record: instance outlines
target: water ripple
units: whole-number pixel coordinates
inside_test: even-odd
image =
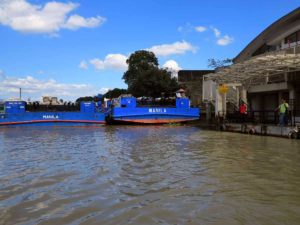
[[[0,224],[8,225],[13,224],[31,225],[36,224],[190,224],[269,224],[299,224],[300,218],[300,163],[300,142],[283,139],[207,131],[187,126],[112,126],[106,127],[54,128],[0,128]]]

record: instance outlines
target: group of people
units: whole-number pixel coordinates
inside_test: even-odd
[[[279,114],[279,124],[280,126],[284,126],[288,123],[288,119],[289,105],[286,101],[285,99],[281,99],[281,104],[275,109],[276,113],[278,110]],[[247,117],[247,104],[243,101],[241,100],[239,108],[239,111],[242,122],[245,122]]]

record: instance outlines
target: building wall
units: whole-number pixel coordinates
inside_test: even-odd
[[[274,111],[278,106],[278,93],[265,93],[263,94],[257,94],[250,96],[249,95],[250,110],[253,111]]]
[[[187,97],[189,97],[191,102],[191,105],[194,106],[200,106],[202,103],[202,81],[191,81],[189,82],[180,82],[180,86],[182,86],[186,92]]]
[[[190,98],[191,102],[191,105],[196,106],[201,106],[202,104],[203,81],[203,76],[209,73],[213,73],[215,71],[211,70],[182,70],[178,72],[178,81],[181,87],[186,90],[186,95]]]

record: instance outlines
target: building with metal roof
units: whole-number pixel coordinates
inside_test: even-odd
[[[215,103],[216,114],[226,114],[228,102],[236,105],[237,107],[241,99],[248,104],[249,108],[252,112],[262,113],[267,116],[275,118],[277,114],[273,111],[279,104],[282,98],[288,100],[291,110],[294,114],[294,120],[300,121],[300,7],[299,7],[273,23],[262,32],[241,51],[234,59],[232,65],[227,67],[218,69],[215,73],[208,74],[204,76],[204,100]],[[229,92],[223,96],[215,89],[211,91],[211,84],[216,85],[227,85],[229,88]]]

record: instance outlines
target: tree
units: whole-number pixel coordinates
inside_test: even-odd
[[[137,51],[130,55],[126,62],[127,62],[128,66],[128,70],[124,73],[123,78],[125,82],[128,86],[128,92],[132,94],[137,97],[140,96],[159,97],[163,92],[167,96],[172,95],[179,87],[176,78],[171,78],[171,73],[164,69],[159,68],[158,61],[154,53],[149,51],[141,50],[142,51]]]
[[[128,65],[128,70],[124,73],[123,78],[125,82],[129,86],[139,77],[141,72],[150,70],[153,68],[157,68],[158,66],[158,61],[156,57],[153,52],[146,51],[144,50],[139,50],[141,51],[137,51],[130,55],[130,57],[125,61]]]
[[[223,60],[222,60],[211,58],[212,59],[208,59],[208,67],[215,69],[222,68],[222,67],[226,67],[232,64],[233,60],[228,58],[227,58]]]
[[[128,93],[126,89],[122,89],[116,88],[112,90],[110,90],[103,95],[104,98],[109,98],[109,99],[113,98],[117,98],[121,95],[123,94],[127,94]]]
[[[76,103],[85,102],[87,102],[94,101],[94,97],[90,96],[84,96],[86,97],[81,97],[76,100]]]

